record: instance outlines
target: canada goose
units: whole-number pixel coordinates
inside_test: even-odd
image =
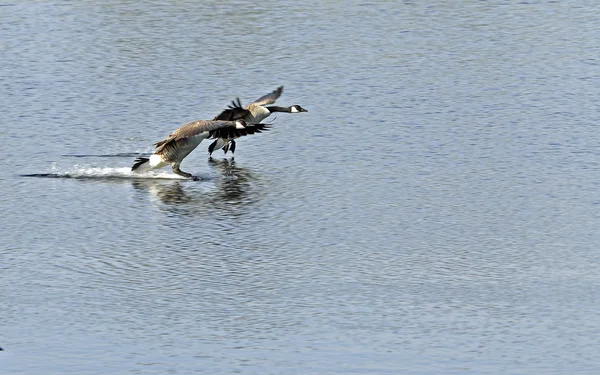
[[[229,121],[214,120],[210,121],[206,120],[202,120],[189,123],[182,126],[173,132],[165,139],[154,144],[156,148],[155,152],[148,158],[140,157],[135,159],[134,164],[130,170],[140,172],[161,168],[169,164],[171,164],[174,173],[189,178],[198,179],[189,173],[181,171],[179,167],[183,159],[192,151],[205,139],[210,137],[215,138],[223,138],[230,139],[255,133],[259,133],[263,130],[268,130],[269,125],[258,123],[248,123],[243,120]]]
[[[243,108],[239,98],[234,102],[212,120],[224,120],[228,121],[243,120],[252,123],[259,123],[266,118],[273,112],[285,112],[290,113],[309,112],[299,105],[293,105],[289,107],[271,106],[266,105],[275,103],[283,91],[283,85],[272,92],[256,100]],[[234,138],[219,137],[209,146],[208,150],[211,155],[216,149],[222,148],[226,154],[229,150],[234,153],[236,145]]]

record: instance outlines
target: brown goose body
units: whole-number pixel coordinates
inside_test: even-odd
[[[155,152],[148,158],[137,158],[132,167],[132,171],[140,172],[160,168],[170,164],[174,172],[179,175],[186,177],[192,177],[192,174],[181,171],[179,167],[183,159],[199,145],[205,138],[235,138],[247,135],[261,132],[269,128],[268,124],[252,123],[248,123],[242,120],[231,121],[215,120],[202,120],[191,122],[182,126],[174,131],[165,139],[154,144],[156,148]]]

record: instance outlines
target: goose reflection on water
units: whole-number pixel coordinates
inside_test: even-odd
[[[168,210],[186,214],[205,214],[210,211],[226,212],[230,214],[241,214],[240,209],[250,205],[258,200],[260,196],[260,178],[252,172],[248,168],[237,166],[234,159],[216,159],[210,158],[208,162],[211,169],[215,170],[216,177],[204,177],[198,183],[185,180],[176,180],[172,181],[148,179],[136,179],[131,182],[135,190],[146,192],[153,198],[165,205]]]

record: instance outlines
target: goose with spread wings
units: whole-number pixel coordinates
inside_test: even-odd
[[[131,171],[140,172],[161,168],[170,164],[174,173],[187,178],[198,179],[189,173],[185,172],[180,169],[180,165],[183,159],[191,152],[206,138],[219,138],[230,139],[261,132],[269,128],[269,124],[253,123],[238,119],[234,121],[212,120],[205,120],[195,121],[182,126],[173,132],[165,139],[154,144],[156,148],[155,152],[148,158],[140,157],[135,160]]]
[[[263,96],[243,108],[239,98],[218,115],[212,120],[223,120],[228,121],[243,120],[250,123],[259,123],[274,112],[292,113],[309,112],[299,105],[293,105],[288,107],[272,106],[266,106],[274,103],[281,95],[283,91],[283,85],[272,92]],[[208,151],[211,155],[216,150],[220,148],[226,153],[230,150],[233,154],[236,148],[235,137],[218,137],[209,147]]]

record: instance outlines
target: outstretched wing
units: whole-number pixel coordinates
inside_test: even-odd
[[[270,93],[259,98],[249,105],[259,105],[261,106],[275,103],[275,102],[281,95],[283,91],[283,86],[281,86],[277,88],[277,89]]]
[[[269,130],[271,124],[255,123],[246,123],[246,126],[242,128],[236,127],[227,127],[221,128],[211,131],[210,135],[213,139],[218,138],[232,139],[265,131]]]
[[[210,132],[220,129],[230,128],[235,130],[236,126],[236,121],[215,121],[201,120],[199,121],[191,122],[177,129],[165,139],[154,144],[156,148],[155,153],[160,153],[171,143],[197,136],[201,136],[202,134],[207,132],[206,137],[210,137]]]
[[[281,95],[283,91],[283,86],[281,86],[269,94],[263,96],[250,104],[245,108],[242,105],[239,97],[232,101],[228,108],[224,110],[219,114],[213,118],[213,120],[234,121],[244,119],[252,113],[248,108],[252,106],[261,106],[274,103]]]
[[[250,111],[246,109],[239,107],[234,107],[236,108],[231,108],[224,110],[218,115],[213,118],[213,120],[234,121],[238,120],[243,119],[248,115],[250,114]]]
[[[239,97],[235,99],[237,100],[232,100],[231,104],[229,105],[227,109],[223,110],[220,114],[214,117],[213,120],[234,121],[243,119],[250,114],[250,111],[242,107]]]
[[[238,96],[236,99],[237,100],[232,100],[231,104],[227,106],[229,107],[227,108],[232,108],[230,109],[237,108],[242,108],[242,105],[240,100]]]

